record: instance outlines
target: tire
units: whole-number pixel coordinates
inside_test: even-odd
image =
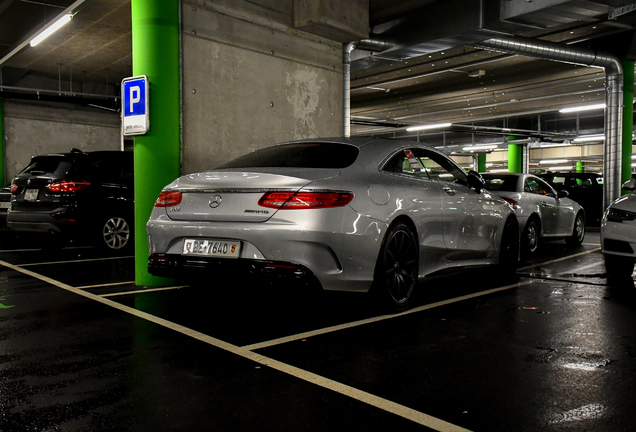
[[[508,219],[503,227],[499,253],[499,273],[503,276],[505,280],[512,280],[516,278],[516,272],[519,262],[519,244],[519,231],[518,224],[514,218],[508,218]]]
[[[610,255],[604,254],[605,265],[608,276],[608,278],[613,279],[625,279],[632,278],[632,274],[634,270],[634,259],[630,257],[621,256],[615,255]]]
[[[105,218],[100,226],[99,237],[99,244],[105,249],[112,252],[123,252],[132,248],[133,241],[133,231],[131,223],[132,219],[126,216],[118,214]]]
[[[540,235],[540,226],[536,219],[532,218],[527,222],[521,237],[521,250],[523,255],[527,257],[532,256],[536,252],[539,247]]]
[[[419,245],[416,236],[411,228],[406,223],[397,223],[388,230],[383,242],[376,266],[373,290],[385,306],[389,307],[393,311],[401,311],[407,309],[418,278]]]
[[[565,239],[567,245],[571,247],[575,247],[581,245],[584,239],[585,235],[585,220],[582,213],[578,213],[575,219],[573,230],[571,237]]]

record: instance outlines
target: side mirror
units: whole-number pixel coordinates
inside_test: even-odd
[[[483,178],[477,171],[471,170],[468,173],[468,186],[475,189],[475,191],[479,193],[483,190],[485,186],[485,182]]]
[[[557,192],[557,198],[565,198],[569,196],[569,192],[567,190],[563,189]]]
[[[626,190],[632,191],[636,190],[636,179],[633,179],[628,181],[623,184],[622,188]]]

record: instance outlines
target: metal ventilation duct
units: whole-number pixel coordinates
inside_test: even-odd
[[[623,99],[623,72],[620,60],[611,54],[594,51],[590,49],[574,47],[551,42],[518,37],[500,37],[487,40],[474,45],[479,48],[513,54],[518,54],[543,59],[574,64],[601,67],[605,69],[606,77],[605,84],[606,92],[604,166],[604,208],[621,195],[621,170]]]
[[[501,12],[502,20],[505,20],[542,28],[579,21],[584,21],[602,15],[606,15],[610,9],[607,5],[592,1],[582,0],[536,0],[532,1],[524,0],[506,0],[501,2]]]

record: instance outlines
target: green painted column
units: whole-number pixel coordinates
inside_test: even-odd
[[[478,154],[478,166],[477,170],[479,173],[483,173],[487,171],[486,165],[487,155],[485,154]]]
[[[624,104],[623,119],[622,150],[622,155],[621,184],[631,179],[632,175],[632,169],[631,165],[632,161],[632,144],[633,122],[633,109],[634,87],[634,74],[635,70],[634,65],[634,60],[624,60],[622,62],[624,77],[624,85],[623,106]],[[622,189],[622,195],[630,192]]]
[[[523,170],[523,145],[519,144],[508,144],[508,171],[511,173],[521,173]],[[507,140],[512,141],[518,139],[518,137],[510,136]]]
[[[584,173],[585,171],[585,162],[581,161],[577,161],[576,164],[576,172],[579,173]]]
[[[4,100],[0,97],[0,188],[5,186],[7,182],[6,178],[5,167],[6,158],[5,151],[4,125]]]
[[[152,286],[159,286],[171,283],[171,280],[150,275],[147,271],[148,249],[145,226],[153,207],[154,203],[162,188],[180,175],[180,90],[179,45],[180,28],[179,17],[179,0],[131,0],[133,76],[147,75],[149,83],[149,102],[150,124],[148,134],[134,137],[135,189],[135,281],[137,285]]]

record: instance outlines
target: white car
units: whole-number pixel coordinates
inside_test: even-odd
[[[508,173],[484,173],[483,175],[486,189],[506,200],[516,212],[520,228],[521,238],[521,251],[526,257],[535,253],[541,241],[564,239],[569,246],[577,246],[581,244],[585,235],[585,210],[573,200],[569,199],[567,191],[555,191],[545,180],[530,174]]]
[[[621,278],[631,277],[634,269],[634,263],[636,259],[636,192],[636,180],[630,180],[624,184],[623,188],[632,192],[617,199],[608,207],[604,213],[601,224],[601,238],[602,252],[604,256],[606,269],[609,277],[616,278]]]

